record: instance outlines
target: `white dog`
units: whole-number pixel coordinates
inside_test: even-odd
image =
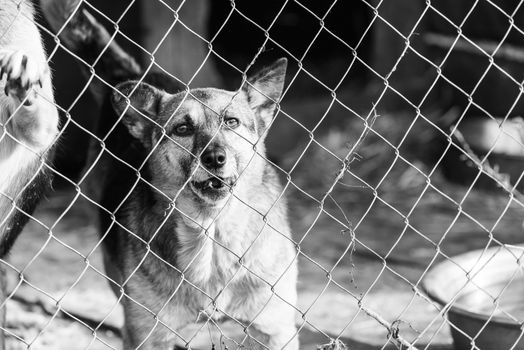
[[[43,163],[50,157],[50,149],[57,135],[58,125],[58,114],[54,101],[50,73],[40,35],[33,19],[34,10],[30,1],[0,0],[0,259],[5,257],[34,209],[41,195],[50,183],[50,178]],[[4,349],[5,297],[5,281],[3,265],[0,261],[0,349]]]

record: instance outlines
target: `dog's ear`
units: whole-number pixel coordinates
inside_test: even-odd
[[[262,133],[270,123],[274,115],[276,105],[283,91],[287,62],[287,58],[281,58],[269,66],[256,73],[247,80],[243,87],[243,91],[246,93],[249,105],[254,110],[258,120],[260,133]]]
[[[131,135],[138,139],[143,141],[148,129],[153,125],[152,121],[156,119],[162,99],[167,93],[154,87],[146,83],[134,81],[127,81],[116,86],[117,91],[113,91],[111,100],[113,107],[118,115],[124,114],[122,118],[123,123],[128,129]]]

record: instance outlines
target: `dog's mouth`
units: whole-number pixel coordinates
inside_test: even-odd
[[[202,181],[191,181],[191,186],[194,193],[195,191],[198,195],[202,195],[209,198],[213,200],[218,200],[224,198],[228,193],[230,188],[234,185],[235,181],[235,177],[226,177],[214,176]]]

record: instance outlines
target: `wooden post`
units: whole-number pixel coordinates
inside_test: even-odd
[[[142,17],[142,26],[144,30],[143,44],[149,52],[155,50],[162,39],[169,32],[155,54],[155,59],[158,64],[186,84],[199,68],[209,51],[207,43],[187,29],[178,21],[170,32],[169,29],[175,20],[175,16],[173,12],[159,1],[141,0],[140,4]],[[179,20],[196,33],[208,40],[212,37],[208,32],[208,17],[210,4],[210,0],[186,0],[179,12]],[[190,85],[192,87],[219,86],[220,80],[213,63],[214,58],[211,54]],[[167,0],[164,2],[176,10],[182,1],[179,0]]]
[[[390,72],[406,45],[404,39],[380,18],[377,18],[374,27],[374,34],[373,65],[381,75],[385,75]],[[424,6],[424,2],[419,0],[384,0],[378,8],[379,15],[405,36],[408,36],[410,32],[422,13]],[[397,72],[406,77],[414,77],[422,73],[423,65],[415,61],[415,65],[399,65]],[[420,23],[415,32],[419,33],[422,31],[423,27]],[[412,38],[413,42],[410,45],[416,45],[416,38]],[[405,71],[399,73],[399,69]]]

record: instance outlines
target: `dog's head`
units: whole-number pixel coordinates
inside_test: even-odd
[[[190,198],[195,202],[209,206],[220,206],[232,191],[254,185],[262,181],[265,152],[263,140],[274,115],[276,106],[283,89],[287,60],[281,59],[270,66],[262,70],[250,78],[239,91],[232,92],[211,88],[196,89],[171,95],[149,84],[131,81],[120,84],[112,97],[113,106],[132,135],[142,143],[150,155],[148,159],[153,184],[172,199],[177,194],[185,199]]]

